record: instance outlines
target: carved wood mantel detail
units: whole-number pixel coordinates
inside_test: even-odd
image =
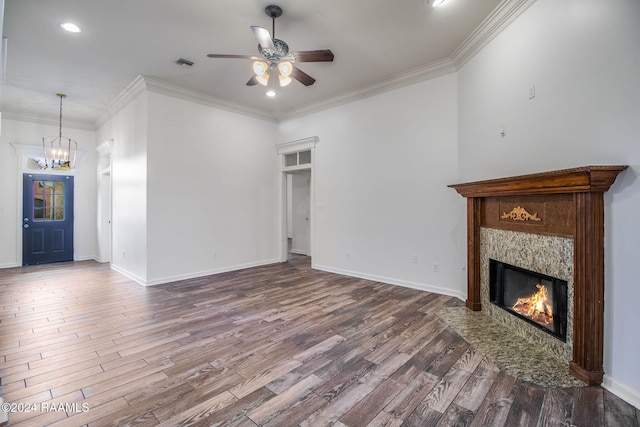
[[[525,209],[520,206],[516,206],[509,213],[505,212],[501,215],[501,219],[510,219],[516,221],[541,221],[541,218],[538,217],[538,213],[531,214]]]
[[[572,237],[574,242],[574,309],[573,356],[569,368],[572,375],[590,385],[602,383],[603,373],[604,285],[604,192],[608,191],[616,178],[628,166],[586,166],[577,168],[459,184],[449,186],[467,199],[468,275],[468,293],[466,306],[475,311],[481,310],[480,285],[480,227],[484,226],[540,234]],[[510,213],[504,212],[498,219],[501,204],[516,206]],[[543,217],[528,212],[536,211],[539,207],[545,210]]]

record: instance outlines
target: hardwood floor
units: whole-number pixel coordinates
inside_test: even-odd
[[[227,425],[240,426],[542,426],[640,426],[640,411],[600,387],[550,389],[527,383],[502,372],[441,321],[435,314],[440,307],[463,304],[455,298],[312,270],[304,256],[294,256],[290,262],[146,288],[127,279],[103,264],[87,262],[0,270],[0,369],[1,377],[0,395],[18,411],[9,414],[9,425],[20,426],[139,426]]]

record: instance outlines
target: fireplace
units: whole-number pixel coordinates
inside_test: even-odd
[[[489,302],[483,303],[484,285],[480,278],[489,268],[489,262],[481,260],[481,247],[488,243],[480,236],[504,231],[517,239],[527,239],[531,236],[543,241],[541,245],[518,245],[530,249],[525,258],[533,264],[552,259],[539,255],[539,251],[552,250],[569,253],[555,245],[547,245],[545,240],[570,240],[572,273],[569,279],[566,347],[570,347],[569,370],[572,375],[590,385],[601,384],[603,376],[604,294],[604,192],[608,191],[619,173],[628,167],[623,165],[614,166],[590,166],[503,178],[449,185],[467,199],[467,257],[468,269],[466,306],[473,311],[485,310],[501,312],[523,324],[527,325]],[[563,344],[535,327],[530,328],[555,342]],[[508,239],[499,239],[499,244],[492,247],[503,248]],[[551,272],[550,276],[559,277]]]
[[[513,315],[520,318],[566,343],[567,333],[567,281],[491,259],[489,263],[490,277],[489,281],[490,299],[491,303]]]

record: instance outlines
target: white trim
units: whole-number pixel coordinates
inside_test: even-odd
[[[304,105],[295,106],[294,109],[285,112],[276,117],[280,120],[286,120],[305,116],[313,113],[318,112],[343,105],[417,83],[445,75],[456,71],[455,64],[448,58],[429,65],[404,72],[385,80],[380,81],[370,85],[364,86],[348,91],[333,95],[322,100]]]
[[[161,94],[220,109],[272,122],[277,122],[272,115],[259,110],[236,104],[220,100],[220,99],[191,90],[182,88],[178,86],[156,79],[146,76],[143,78],[148,91]]]
[[[112,263],[110,266],[110,268],[116,271],[126,277],[136,282],[141,285],[146,286],[145,279],[118,266]]]
[[[12,268],[16,267],[20,267],[21,265],[22,264],[14,263],[3,263],[5,264],[0,264],[0,269]]]
[[[138,95],[144,91],[146,87],[144,78],[140,75],[139,75],[107,106],[104,113],[99,116],[94,123],[94,129],[97,129],[113,117],[114,117],[116,113],[129,103]]]
[[[458,70],[479,52],[492,40],[498,35],[529,7],[537,0],[503,0],[501,4],[489,15],[454,52],[451,56],[451,60],[455,65],[456,70]]]
[[[276,149],[278,154],[288,154],[301,151],[310,150],[314,149],[319,141],[319,139],[316,135],[312,137],[310,137],[283,143],[276,144]]]
[[[23,258],[22,259],[23,244],[23,174],[27,173],[41,175],[75,176],[76,169],[64,170],[48,170],[26,169],[28,157],[43,157],[43,146],[12,143],[9,144],[16,150],[17,168],[17,183],[16,220],[15,224],[16,228],[16,249],[15,258],[18,266],[22,266]],[[75,253],[77,234],[75,218],[74,220],[73,247],[74,247],[73,256],[75,261]],[[85,152],[81,149],[77,149],[76,165],[77,165]],[[74,180],[74,210],[77,203],[75,191],[75,177]]]
[[[138,75],[106,108],[104,112],[92,122],[86,121],[71,121],[73,127],[94,131],[104,124],[137,95],[145,89],[154,92],[277,123],[281,121],[308,115],[312,113],[335,107],[457,71],[473,57],[529,7],[537,0],[503,0],[496,8],[449,57],[424,66],[401,73],[382,81],[330,96],[324,99],[304,105],[300,105],[281,113],[270,113],[247,106],[225,101],[209,95],[187,89],[147,76]],[[24,116],[4,110],[4,118],[39,123],[55,124],[52,119]]]
[[[369,280],[418,290],[456,297],[462,301],[466,300],[466,293],[454,291],[450,289],[431,285],[394,278],[347,270],[321,265],[315,265],[314,268],[320,270],[332,273]]]
[[[309,253],[305,250],[298,249],[294,248],[291,248],[290,252],[296,254],[300,255],[309,256]]]
[[[210,276],[227,272],[274,264],[281,262],[277,259],[266,260],[253,262],[213,269],[196,272],[164,277],[151,280],[146,280],[121,268],[116,265],[112,264],[111,268],[116,271],[134,281],[144,286],[153,286],[171,283],[178,281]]]
[[[280,262],[287,262],[288,253],[287,216],[287,182],[286,175],[296,170],[310,169],[310,232],[309,253],[304,255],[311,256],[311,267],[315,269],[313,256],[315,244],[315,147],[319,141],[318,136],[313,136],[292,141],[276,144],[276,151],[279,157],[280,165],[281,182],[280,191],[280,215],[281,219],[280,224]],[[298,167],[284,167],[284,155],[307,150],[311,151],[311,163],[302,165]]]
[[[32,123],[37,124],[54,126],[58,129],[59,123],[59,118],[54,118],[38,117],[5,110],[3,112],[2,119]],[[79,130],[94,131],[96,130],[95,126],[90,122],[74,120],[73,118],[69,119],[65,118],[65,129],[70,128]]]
[[[632,405],[637,409],[640,409],[640,391],[633,388],[625,384],[620,382],[605,374],[603,378],[602,387],[609,391],[628,403]]]

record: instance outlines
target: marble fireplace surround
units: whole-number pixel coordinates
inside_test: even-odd
[[[512,332],[529,341],[541,344],[554,355],[568,363],[571,361],[573,341],[573,239],[564,237],[527,233],[516,231],[481,227],[480,234],[480,260],[481,272],[480,276],[481,302],[483,309],[489,317],[508,327]],[[489,259],[495,260],[567,281],[567,334],[565,342],[547,333],[543,330],[490,303],[489,292]]]
[[[576,378],[590,385],[601,384],[603,376],[604,287],[604,192],[608,191],[616,178],[628,166],[586,166],[576,168],[459,184],[449,186],[467,199],[467,252],[468,270],[466,307],[474,311],[495,309],[488,301],[488,257],[566,280],[570,283],[569,294],[567,344],[550,336],[544,337],[546,345],[561,358],[569,362],[569,371]],[[521,254],[514,254],[513,245],[522,247]],[[539,333],[524,328],[523,334]]]

